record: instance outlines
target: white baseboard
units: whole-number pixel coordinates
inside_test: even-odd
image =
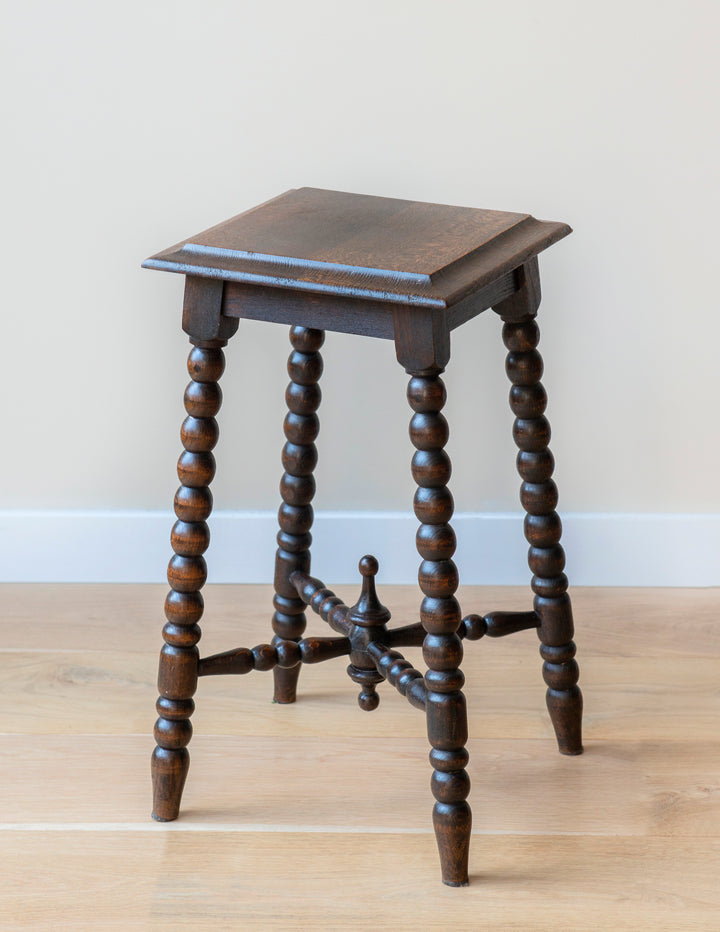
[[[169,531],[174,517],[168,512],[138,511],[0,511],[0,582],[163,582],[170,550]],[[568,557],[567,572],[573,585],[616,586],[720,586],[720,514],[610,514],[580,513],[563,515],[563,541]],[[357,560],[365,553],[374,553],[380,561],[379,582],[416,583],[418,560],[413,541],[418,522],[412,515],[400,512],[319,512],[315,519],[312,569],[329,585],[357,582]],[[458,539],[457,563],[462,584],[524,585],[529,581],[521,513],[457,513],[453,519]],[[218,512],[211,517],[212,544],[208,553],[209,583],[267,583],[272,582],[277,525],[275,512]]]

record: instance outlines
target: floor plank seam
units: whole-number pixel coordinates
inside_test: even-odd
[[[327,825],[309,824],[305,825],[262,823],[179,822],[158,824],[149,818],[145,822],[76,822],[0,823],[0,832],[18,833],[65,832],[124,832],[128,833],[153,832],[159,835],[171,832],[207,833],[214,834],[296,834],[396,835],[433,835],[432,827],[394,827],[367,825]],[[672,832],[623,832],[583,830],[574,831],[520,830],[487,830],[480,827],[472,829],[472,835],[480,837],[516,838],[533,837],[557,838],[640,839],[675,839],[706,841],[714,836],[687,834],[680,835]]]

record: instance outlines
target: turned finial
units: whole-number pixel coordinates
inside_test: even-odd
[[[362,586],[360,595],[357,601],[350,609],[348,615],[348,620],[362,627],[371,627],[384,625],[391,617],[388,609],[379,602],[375,587],[375,577],[379,568],[378,560],[373,555],[365,555],[359,562],[358,568],[362,576]]]

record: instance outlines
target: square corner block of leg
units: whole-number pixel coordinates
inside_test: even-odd
[[[227,340],[237,331],[239,320],[223,315],[222,310],[224,287],[222,279],[210,278],[188,275],[186,278],[183,307],[183,330],[193,339],[197,341]]]

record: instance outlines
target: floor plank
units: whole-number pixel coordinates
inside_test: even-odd
[[[720,836],[720,776],[717,745],[710,742],[590,742],[584,756],[572,759],[558,754],[552,741],[504,740],[471,740],[469,772],[473,788],[474,830],[479,833]],[[241,737],[195,736],[192,746],[192,768],[184,798],[183,816],[172,828],[179,830],[222,824],[236,831],[258,831],[260,825],[287,829],[312,826],[365,832],[392,831],[430,832],[429,768],[425,738],[393,738]],[[14,788],[0,799],[0,826],[59,823],[112,823],[164,829],[148,821],[150,802],[149,759],[152,743],[149,737],[51,736],[40,741],[30,736],[0,736],[0,785]]]
[[[45,650],[50,642],[55,650],[107,651],[122,646],[123,650],[144,652],[159,647],[166,585],[1,584],[0,595],[3,641],[0,649]],[[571,589],[580,649],[592,645],[592,654],[614,657],[676,656],[681,643],[683,656],[720,656],[720,629],[716,621],[720,612],[720,589],[660,589],[632,588],[616,589],[578,587]],[[268,586],[215,585],[206,587],[202,648],[207,654],[247,643],[269,639],[272,591]],[[466,612],[531,608],[531,592],[526,587],[459,587],[458,599]],[[415,586],[389,586],[380,591],[381,599],[393,610],[393,625],[415,621],[420,600]],[[334,586],[334,591],[352,604],[359,593],[354,586]],[[328,630],[323,622],[310,612],[310,629],[318,634]],[[502,641],[503,649],[516,650],[516,636]]]
[[[154,720],[156,653],[154,649],[143,654],[102,651],[10,651],[4,654],[0,696],[5,710],[1,730],[12,734],[117,734],[148,733]],[[343,658],[302,670],[299,702],[290,706],[274,705],[271,700],[272,676],[257,672],[241,677],[204,677],[199,684],[193,721],[197,734],[346,735],[381,737],[394,734],[425,736],[424,716],[384,684],[380,687],[381,704],[372,714],[361,712],[356,703],[357,688],[347,677]],[[720,691],[718,687],[718,658],[677,656],[671,660],[654,657],[617,659],[595,655],[591,641],[579,655],[585,699],[585,734],[588,740],[682,739],[690,729],[720,738]],[[536,739],[553,737],[544,702],[544,690],[534,633],[521,632],[512,651],[497,642],[469,643],[464,664],[471,734],[484,737]],[[415,664],[421,665],[419,649],[404,652]]]
[[[702,847],[685,838],[653,839],[576,836],[490,836],[475,840],[470,887],[449,889],[438,882],[435,843],[431,835],[383,835],[278,833],[252,834],[166,832],[158,835],[117,831],[0,833],[0,844],[14,849],[6,874],[4,899],[7,928],[146,929],[158,930],[227,929],[429,929],[576,932],[604,930],[716,930],[718,913],[717,870],[720,842],[704,840]],[[43,878],[28,896],[28,877]]]

